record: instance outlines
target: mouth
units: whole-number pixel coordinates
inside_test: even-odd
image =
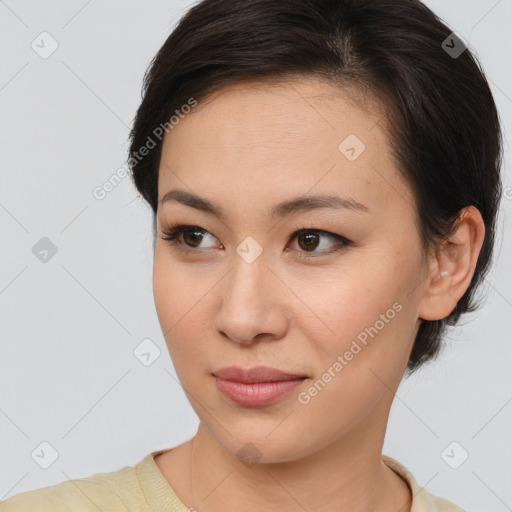
[[[294,373],[286,372],[272,368],[259,366],[247,369],[243,369],[238,367],[230,367],[224,368],[213,373],[218,390],[232,403],[246,407],[259,407],[270,405],[291,392],[301,385],[309,377]]]
[[[308,378],[308,376],[299,373],[283,371],[275,368],[264,366],[256,366],[251,368],[245,369],[235,366],[228,367],[222,368],[212,373],[216,377],[224,380],[248,384],[287,381]]]

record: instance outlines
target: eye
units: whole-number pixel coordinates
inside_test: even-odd
[[[198,248],[204,237],[209,232],[197,226],[182,225],[178,224],[171,227],[163,231],[161,238],[172,246],[175,246],[181,250],[187,251],[185,247]],[[183,235],[184,244],[179,235]]]
[[[351,244],[351,241],[340,235],[313,228],[302,228],[290,235],[289,242],[297,238],[297,244],[302,250],[297,251],[300,258],[309,258],[321,256],[336,252]],[[325,248],[328,243],[321,244],[322,239],[331,241],[330,248]],[[323,245],[323,250],[317,250],[317,249]],[[285,249],[288,251],[291,249]]]
[[[293,233],[289,238],[289,243],[297,237],[297,243],[300,249],[293,249],[285,248],[286,251],[295,251],[300,258],[309,258],[321,256],[335,252],[351,244],[351,241],[340,235],[312,228],[301,228]],[[215,243],[209,246],[201,247],[202,242],[206,237],[210,237],[213,241],[216,238],[206,230],[197,226],[177,224],[168,228],[162,232],[161,238],[174,248],[180,251],[190,253],[199,252],[200,249],[206,249],[215,247]],[[322,239],[331,241],[331,244],[322,243]],[[220,248],[224,248],[221,243]],[[327,244],[328,248],[324,248]],[[316,250],[320,247],[321,250]]]

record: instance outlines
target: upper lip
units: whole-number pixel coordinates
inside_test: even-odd
[[[256,366],[251,368],[245,369],[235,366],[229,366],[213,372],[213,375],[222,379],[232,381],[244,383],[254,383],[278,381],[291,380],[302,378],[306,378],[306,376],[298,374],[286,372],[271,367],[263,366]]]

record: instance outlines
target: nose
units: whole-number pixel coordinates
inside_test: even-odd
[[[288,322],[283,306],[284,286],[276,275],[268,266],[264,258],[261,256],[251,263],[248,263],[241,258],[237,257],[232,269],[221,283],[221,301],[215,320],[215,329],[230,340],[240,344],[250,344],[258,340],[267,339],[279,339],[285,336]]]

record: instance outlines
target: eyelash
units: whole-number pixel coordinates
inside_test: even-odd
[[[288,242],[303,234],[321,234],[339,243],[336,248],[318,253],[317,252],[297,251],[301,258],[309,259],[334,253],[352,244],[352,242],[344,237],[336,234],[321,230],[301,226],[289,237]],[[201,249],[195,249],[191,247],[185,248],[183,243],[177,239],[180,234],[187,232],[199,232],[209,234],[209,232],[197,226],[179,224],[177,223],[170,226],[162,232],[161,237],[166,242],[175,249],[188,254],[193,253],[199,253]]]

